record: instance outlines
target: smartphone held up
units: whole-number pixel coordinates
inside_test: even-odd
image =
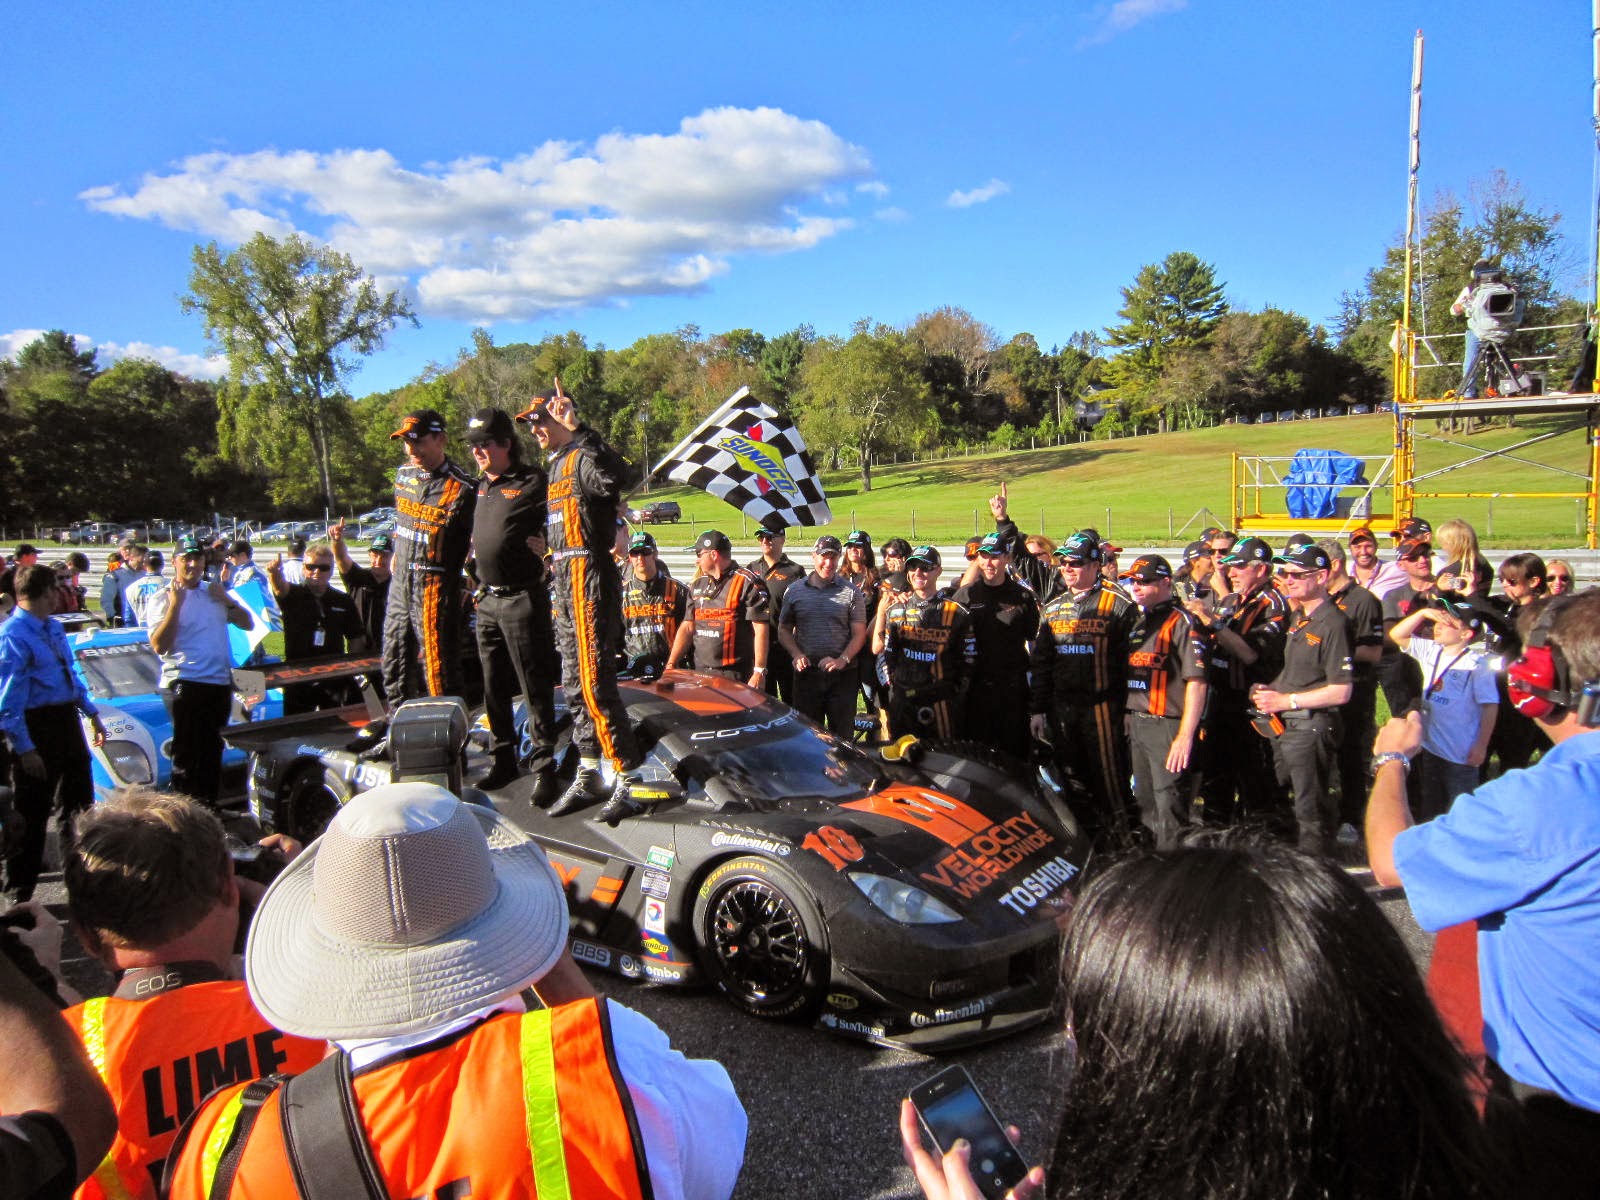
[[[964,1067],[952,1066],[911,1089],[908,1096],[924,1127],[941,1153],[947,1153],[958,1140],[965,1139],[971,1146],[969,1165],[974,1182],[989,1200],[1000,1200],[1028,1174],[1028,1168]]]

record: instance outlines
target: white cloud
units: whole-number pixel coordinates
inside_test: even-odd
[[[946,202],[949,207],[965,208],[986,202],[1009,192],[1010,184],[998,179],[991,179],[988,183],[980,187],[966,191],[957,190],[950,194]]]
[[[1152,18],[1183,10],[1187,7],[1188,0],[1116,0],[1100,20],[1094,31],[1079,41],[1079,48],[1102,44]]]
[[[878,200],[885,198],[890,192],[889,186],[881,181],[873,180],[858,184],[855,190],[859,193],[869,195]]]
[[[886,222],[902,222],[909,219],[909,212],[897,206],[886,206],[875,211],[873,215],[876,219]]]
[[[344,251],[372,274],[408,280],[425,314],[479,321],[532,318],[542,313],[701,289],[740,255],[804,250],[852,226],[850,219],[807,214],[803,205],[825,206],[870,170],[869,156],[822,124],[770,108],[718,108],[684,119],[671,135],[608,133],[589,146],[549,141],[514,159],[467,158],[409,169],[382,149],[200,154],[184,160],[169,175],[147,174],[135,190],[100,186],[80,194],[91,208],[237,244],[259,229],[279,237],[295,229]]]
[[[141,341],[122,343],[108,341],[98,342],[91,336],[79,333],[71,335],[75,345],[80,351],[92,346],[96,352],[98,365],[103,368],[116,361],[127,358],[136,358],[152,360],[177,373],[195,379],[220,379],[227,373],[226,357],[188,353],[169,346],[157,346]],[[0,334],[0,358],[11,359],[23,348],[43,335],[47,331],[35,329],[23,329]]]

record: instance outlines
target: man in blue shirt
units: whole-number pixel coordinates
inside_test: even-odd
[[[77,813],[92,802],[91,762],[78,714],[91,718],[95,745],[103,744],[106,734],[84,684],[72,669],[72,655],[62,627],[51,618],[58,596],[54,569],[43,564],[20,568],[16,575],[17,612],[0,627],[0,726],[16,759],[15,804],[25,821],[21,846],[6,865],[7,887],[18,902],[31,899],[41,867],[47,822],[53,805],[59,802],[63,852],[71,848],[71,824]]]
[[[1448,813],[1414,826],[1404,787],[1410,760],[1421,750],[1424,728],[1419,714],[1388,722],[1374,742],[1374,783],[1366,817],[1367,849],[1374,876],[1381,885],[1403,884],[1418,924],[1432,931],[1475,919],[1483,1032],[1493,1090],[1485,1121],[1509,1153],[1520,1196],[1590,1195],[1600,1168],[1600,736],[1592,736],[1600,716],[1591,687],[1600,688],[1600,589],[1590,589],[1536,614],[1524,657],[1507,672],[1510,696],[1548,735],[1553,748],[1532,768],[1512,771],[1457,798]]]

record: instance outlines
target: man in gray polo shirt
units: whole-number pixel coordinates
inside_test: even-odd
[[[794,660],[794,707],[844,740],[851,738],[860,672],[849,669],[866,641],[866,595],[837,574],[842,548],[838,537],[825,535],[817,539],[813,551],[814,571],[785,590],[776,629],[779,642]]]

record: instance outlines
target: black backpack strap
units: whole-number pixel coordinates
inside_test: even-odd
[[[292,1173],[302,1200],[388,1200],[382,1174],[359,1118],[353,1087],[349,1056],[341,1050],[285,1084],[281,1102],[282,1132]]]
[[[271,1075],[251,1082],[240,1092],[240,1109],[226,1147],[219,1159],[207,1200],[227,1200],[236,1172],[255,1122],[263,1105],[272,1092],[284,1082],[285,1076]],[[188,1141],[199,1114],[206,1107],[203,1103],[195,1109],[181,1127],[163,1166],[158,1193],[163,1198],[170,1196],[176,1165]]]

